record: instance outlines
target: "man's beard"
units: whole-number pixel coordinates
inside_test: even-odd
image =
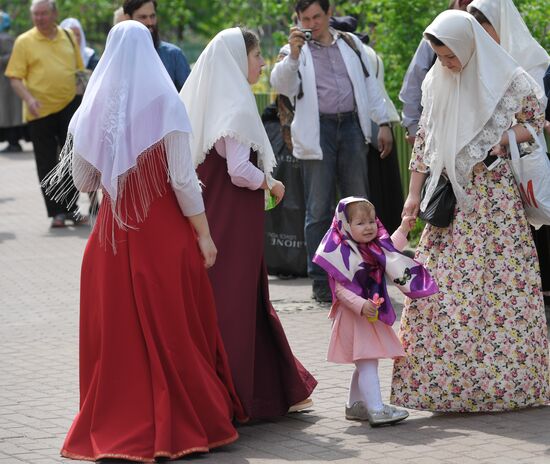
[[[158,27],[157,25],[152,25],[154,26],[149,26],[149,30],[150,30],[154,45],[155,49],[160,45],[160,37]]]

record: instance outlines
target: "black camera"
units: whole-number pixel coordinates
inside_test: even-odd
[[[311,41],[312,39],[312,30],[310,29],[300,29],[300,31],[304,34],[306,42],[307,41]]]

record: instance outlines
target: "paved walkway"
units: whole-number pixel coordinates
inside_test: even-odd
[[[58,452],[78,405],[78,371],[77,360],[79,275],[81,258],[89,231],[86,227],[50,231],[37,181],[32,153],[0,155],[0,464],[71,462],[59,457]],[[324,359],[329,330],[326,307],[315,304],[309,298],[310,288],[307,280],[282,281],[275,279],[270,282],[272,297],[296,354],[320,382],[313,396],[315,406],[310,413],[294,414],[281,419],[240,427],[241,440],[214,453],[183,459],[192,463],[234,464],[315,463],[333,462],[339,464],[357,463],[482,464],[550,463],[550,407],[496,414],[435,414],[411,411],[411,417],[401,425],[377,429],[343,419],[343,409],[351,367],[328,364]],[[381,361],[381,382],[385,399],[389,396],[391,362]],[[401,297],[391,291],[400,310]]]

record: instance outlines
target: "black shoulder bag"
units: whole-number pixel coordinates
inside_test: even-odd
[[[450,180],[442,173],[439,178],[438,183],[428,203],[424,212],[419,211],[419,217],[426,222],[434,226],[443,228],[449,226],[454,218],[454,214],[456,203],[456,198]],[[421,194],[421,203],[425,196],[427,185],[429,184],[430,178],[425,181]]]

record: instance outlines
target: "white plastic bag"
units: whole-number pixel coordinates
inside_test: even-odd
[[[550,225],[550,160],[547,155],[545,144],[541,143],[540,139],[532,127],[527,125],[536,143],[536,147],[533,152],[520,157],[515,135],[514,130],[508,130],[509,142],[511,157],[510,165],[517,184],[519,189],[528,222],[537,229],[544,225]]]

